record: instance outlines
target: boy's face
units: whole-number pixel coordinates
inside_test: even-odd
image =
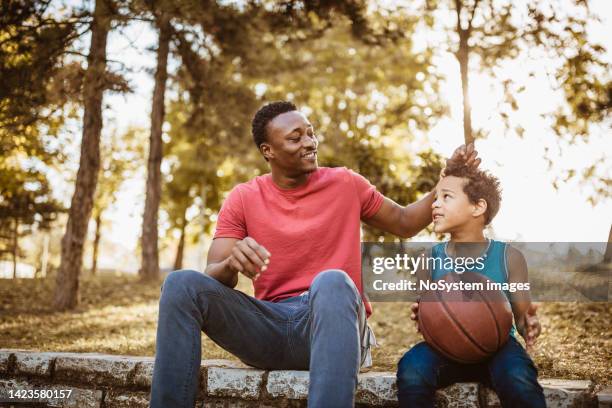
[[[434,231],[437,233],[450,233],[455,231],[460,227],[464,226],[475,219],[476,206],[470,202],[468,197],[463,190],[463,185],[468,180],[453,176],[445,176],[438,183],[435,190],[436,195],[434,203],[432,205],[432,216],[434,224]]]

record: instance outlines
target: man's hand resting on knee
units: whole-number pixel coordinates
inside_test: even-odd
[[[227,286],[232,288],[236,286],[238,279],[238,273],[242,273],[249,278],[255,280],[259,277],[260,273],[266,270],[271,254],[266,248],[259,244],[252,237],[247,237],[241,240],[233,238],[220,238],[214,239],[208,252],[207,265],[205,273]]]

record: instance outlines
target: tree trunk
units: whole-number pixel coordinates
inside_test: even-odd
[[[460,48],[457,57],[459,61],[460,67],[462,85],[463,103],[463,123],[465,144],[468,144],[474,141],[472,132],[471,115],[471,106],[469,100],[469,94],[468,90],[469,82],[468,70],[469,54],[469,49],[466,35],[460,35]]]
[[[46,232],[43,238],[43,247],[41,265],[41,278],[45,278],[47,273],[49,256],[49,245],[50,239],[49,234],[50,233]]]
[[[464,29],[461,22],[461,15],[463,7],[462,1],[456,0],[457,25],[456,30],[459,37],[459,48],[455,55],[459,63],[460,67],[463,101],[463,118],[464,138],[466,145],[474,141],[471,118],[471,107],[469,99],[469,75],[468,71],[469,65],[469,46],[468,42],[470,37],[474,13],[478,5],[478,1],[475,2],[470,18],[468,22],[468,27]]]
[[[607,245],[603,260],[604,263],[612,263],[612,225],[610,229]]]
[[[201,189],[201,193],[202,201],[200,205],[200,219],[202,220],[200,238],[200,249],[201,247],[199,258],[199,267],[205,270],[207,254],[206,235],[207,218],[204,214],[206,208],[207,202],[207,186],[202,184]]]
[[[93,245],[92,256],[92,262],[91,275],[95,277],[97,270],[97,266],[98,252],[101,233],[100,234],[101,228],[101,213],[97,213],[95,217],[96,226]]]
[[[84,79],[84,119],[79,168],[77,175],[75,188],[71,202],[65,234],[62,239],[61,259],[57,277],[54,298],[54,306],[59,310],[74,308],[79,302],[79,276],[82,266],[82,259],[84,243],[91,214],[100,164],[100,135],[102,127],[102,105],[105,82],[104,77],[106,66],[106,44],[111,21],[111,7],[110,0],[96,0],[92,29],[91,43],[88,59],[88,66]]]
[[[18,235],[19,219],[16,217],[14,220],[14,225],[12,237],[13,238],[12,247],[12,253],[13,273],[13,279],[17,279],[17,268],[18,246]]]
[[[139,273],[142,280],[150,280],[158,278],[159,274],[158,245],[158,212],[161,194],[161,163],[163,154],[162,149],[162,127],[164,119],[164,98],[167,75],[167,63],[171,33],[170,19],[162,14],[157,20],[159,31],[159,42],[157,54],[157,67],[155,77],[151,118],[150,144],[147,171],[146,194],[142,230],[142,265]]]
[[[178,270],[182,269],[183,262],[184,248],[185,242],[186,220],[185,213],[184,213],[181,225],[180,237],[175,258],[174,266],[173,270]]]

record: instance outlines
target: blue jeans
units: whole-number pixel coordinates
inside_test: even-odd
[[[458,382],[472,381],[481,382],[491,387],[497,394],[503,407],[546,407],[542,388],[537,381],[537,371],[531,359],[520,344],[514,337],[510,336],[509,340],[494,356],[482,363],[476,364],[463,364],[452,361],[435,351],[426,342],[421,342],[405,353],[398,364],[397,381],[400,407],[434,407],[435,390]]]
[[[259,300],[231,288],[200,272],[186,270],[172,272],[164,281],[159,306],[155,362],[151,392],[151,408],[194,407],[198,386],[198,377],[201,358],[201,331],[205,332],[214,342],[249,365],[264,369],[285,369],[310,370],[308,405],[312,407],[353,407],[358,373],[364,355],[363,334],[367,329],[364,304],[353,282],[345,272],[338,270],[328,270],[317,275],[305,295],[291,298],[276,303]]]

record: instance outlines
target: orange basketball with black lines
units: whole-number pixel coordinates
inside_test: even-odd
[[[461,274],[450,273],[442,277],[446,283],[457,283],[461,282],[482,283],[484,290],[448,290],[443,289],[431,290],[423,294],[419,303],[418,320],[419,328],[426,342],[432,347],[445,356],[455,361],[463,363],[477,363],[489,357],[502,347],[508,339],[512,325],[513,317],[510,305],[504,293],[500,291],[486,290],[488,280],[484,275],[473,272],[466,272]]]

